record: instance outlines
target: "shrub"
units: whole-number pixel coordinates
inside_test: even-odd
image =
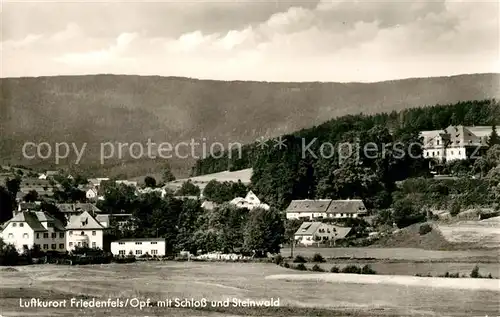
[[[319,253],[315,253],[312,259],[313,262],[322,263],[326,262],[325,261],[325,260],[321,254]]]
[[[282,256],[279,254],[277,255],[273,258],[273,262],[277,265],[281,265],[283,262],[284,261],[283,256]]]
[[[372,269],[370,265],[364,265],[361,270],[361,274],[377,274],[375,270]]]
[[[295,268],[296,270],[305,271],[307,270],[306,266],[302,263],[298,264]]]
[[[487,277],[487,278],[492,279],[493,278],[490,272]]]
[[[341,270],[342,273],[359,274],[361,273],[361,269],[358,267],[354,265],[349,265],[345,267]]]
[[[479,278],[481,277],[479,273],[479,267],[476,265],[472,270],[470,274],[470,277],[473,278]]]
[[[286,261],[283,265],[284,268],[290,268],[290,266]]]
[[[419,233],[420,235],[424,235],[432,231],[432,226],[428,224],[422,224],[419,228]]]
[[[333,266],[330,270],[331,273],[339,273],[340,270],[339,269],[337,266]]]
[[[315,264],[312,268],[311,270],[315,272],[323,272],[326,271],[317,264]]]
[[[295,263],[305,263],[308,261],[301,255],[297,255],[293,261]]]

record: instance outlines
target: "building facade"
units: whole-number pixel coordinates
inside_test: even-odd
[[[123,239],[111,242],[111,251],[114,256],[124,256],[133,255],[137,257],[142,255],[159,256],[164,256],[166,251],[166,243],[165,239],[161,238],[137,238],[135,239]]]
[[[262,208],[266,210],[267,210],[271,207],[270,206],[266,204],[261,202],[259,198],[251,191],[249,191],[245,197],[237,197],[230,201],[230,205],[231,204],[239,208],[245,208],[251,210],[255,208]]]
[[[105,228],[87,211],[85,211],[77,216],[73,216],[69,219],[67,227],[67,241],[66,247],[68,251],[74,250],[77,247],[86,247],[103,249],[103,237]]]
[[[54,218],[45,212],[39,211],[24,211],[18,213],[11,219],[4,224],[1,236],[5,243],[14,245],[19,252],[23,252],[24,250],[33,248],[37,245],[43,251],[53,251],[66,252],[66,234],[65,229],[60,221]]]

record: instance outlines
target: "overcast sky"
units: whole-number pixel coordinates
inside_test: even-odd
[[[471,73],[500,72],[499,1],[375,1],[371,0],[353,1],[226,1],[152,2],[96,1],[89,3],[75,1],[55,2],[27,2],[2,0],[1,77],[35,76],[106,73],[175,76],[229,80],[302,81],[357,81],[366,82],[401,78],[437,76]]]

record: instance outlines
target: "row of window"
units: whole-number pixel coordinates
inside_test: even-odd
[[[142,242],[135,242],[136,245],[142,245]],[[118,242],[118,244],[123,245],[125,245],[125,242]],[[149,243],[151,244],[157,244],[157,242],[153,242],[155,241],[151,242]]]
[[[435,151],[431,152],[430,151],[428,153],[427,151],[427,156],[430,156],[430,153],[432,153],[432,155],[433,157],[437,155],[438,157],[441,153],[440,151],[434,152]],[[454,151],[450,151],[451,155],[454,155]],[[461,151],[458,151],[458,155],[461,155]]]
[[[49,245],[47,244],[43,244],[43,245],[42,249],[47,250]],[[55,250],[57,246],[56,244],[51,244],[51,249]],[[64,244],[59,244],[59,249],[64,249]],[[38,244],[33,245],[36,247],[40,247],[40,245]]]
[[[60,232],[59,234],[59,238],[63,239],[65,237],[64,232]],[[51,238],[54,239],[57,237],[57,233],[51,233]],[[43,238],[49,238],[49,233],[43,233]],[[40,233],[36,233],[36,238],[39,239],[40,239],[41,236]]]
[[[76,242],[78,243],[69,242],[69,246],[70,248],[74,246],[73,245],[80,247],[88,247],[88,243],[84,242]],[[96,248],[97,247],[96,242],[92,242],[92,248]]]
[[[158,250],[157,250],[154,249],[150,251],[150,254],[153,255],[158,255]],[[143,255],[142,250],[135,250],[135,255]],[[119,255],[126,255],[126,251],[124,250],[119,250]]]

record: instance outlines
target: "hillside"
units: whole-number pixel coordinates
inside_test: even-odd
[[[121,158],[108,159],[102,167],[99,162],[100,142],[139,142],[145,146],[149,137],[154,143],[169,142],[175,145],[181,141],[206,138],[208,144],[214,141],[249,143],[262,136],[270,137],[313,126],[338,116],[349,114],[387,112],[426,105],[454,103],[463,100],[477,100],[500,97],[499,86],[500,74],[476,74],[447,77],[412,79],[374,83],[302,83],[230,82],[168,77],[146,76],[99,75],[0,79],[0,163],[21,164],[31,166],[55,167],[54,160],[27,160],[22,157],[22,147],[25,141],[56,143],[54,142],[73,142],[80,148],[87,143],[79,168],[106,170],[113,173],[124,173],[128,176],[141,175],[156,170],[160,162],[149,159],[127,160],[126,152]],[[178,176],[184,176],[195,160],[189,159],[179,159],[170,161]],[[76,159],[74,155],[60,164],[61,168],[68,165]]]

